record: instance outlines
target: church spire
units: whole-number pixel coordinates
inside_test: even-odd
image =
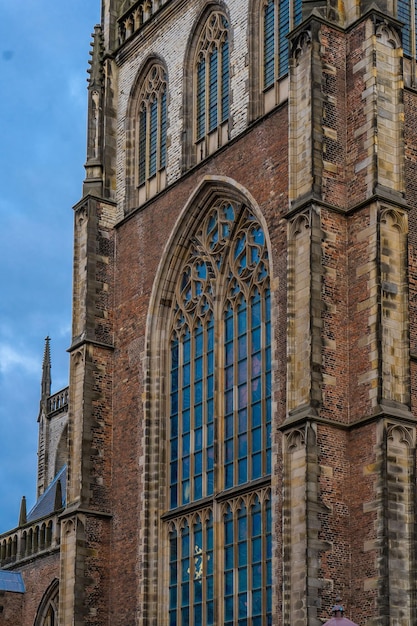
[[[41,391],[41,405],[45,405],[47,399],[51,393],[51,367],[50,344],[50,338],[48,335],[45,339],[45,346],[44,353],[42,370]]]

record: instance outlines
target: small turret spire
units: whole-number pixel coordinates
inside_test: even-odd
[[[20,527],[26,524],[27,520],[27,519],[26,499],[23,495],[21,502],[19,520],[19,527]]]
[[[88,193],[101,196],[102,192],[103,170],[103,105],[104,83],[104,69],[103,65],[104,49],[103,31],[100,25],[96,25],[94,30],[90,53],[91,59],[89,62],[90,65],[88,83],[88,121],[87,144],[86,178],[84,182],[84,195]]]
[[[41,402],[45,402],[51,393],[51,385],[52,381],[51,376],[51,367],[50,344],[50,338],[48,335],[45,339],[45,346],[44,353],[42,370],[41,393]]]

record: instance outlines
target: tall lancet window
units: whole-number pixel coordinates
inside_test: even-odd
[[[163,518],[166,525],[169,557],[167,580],[169,591],[169,626],[209,626],[215,624],[265,626],[271,624],[271,517],[270,494],[271,454],[271,323],[268,255],[264,232],[259,222],[247,207],[234,202],[218,201],[205,215],[198,229],[184,246],[187,250],[180,269],[172,305],[169,338],[168,477],[167,510]]]
[[[225,15],[219,12],[212,12],[207,20],[197,45],[194,76],[195,136],[196,142],[200,142],[207,137],[208,144],[200,144],[200,158],[216,149],[227,139],[227,124],[229,112],[229,27]],[[213,133],[211,143],[208,136]]]
[[[143,82],[139,100],[138,124],[139,128],[138,155],[138,182],[141,186],[147,180],[155,176],[165,168],[166,164],[167,104],[167,84],[165,71],[161,65],[155,63],[149,70]]]

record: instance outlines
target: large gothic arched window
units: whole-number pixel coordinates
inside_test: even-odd
[[[264,231],[255,216],[243,205],[228,201],[218,201],[207,213],[186,247],[188,251],[182,262],[171,308],[169,329],[169,384],[168,487],[166,511],[163,517],[169,545],[169,563],[167,585],[169,589],[169,626],[198,626],[246,624],[265,626],[271,623],[271,511],[270,507],[271,439],[271,339],[269,265]]]

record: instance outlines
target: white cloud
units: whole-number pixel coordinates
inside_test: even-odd
[[[21,369],[28,373],[33,374],[39,373],[39,364],[38,359],[24,354],[15,349],[9,345],[6,344],[0,345],[0,374],[6,374],[15,369]]]

